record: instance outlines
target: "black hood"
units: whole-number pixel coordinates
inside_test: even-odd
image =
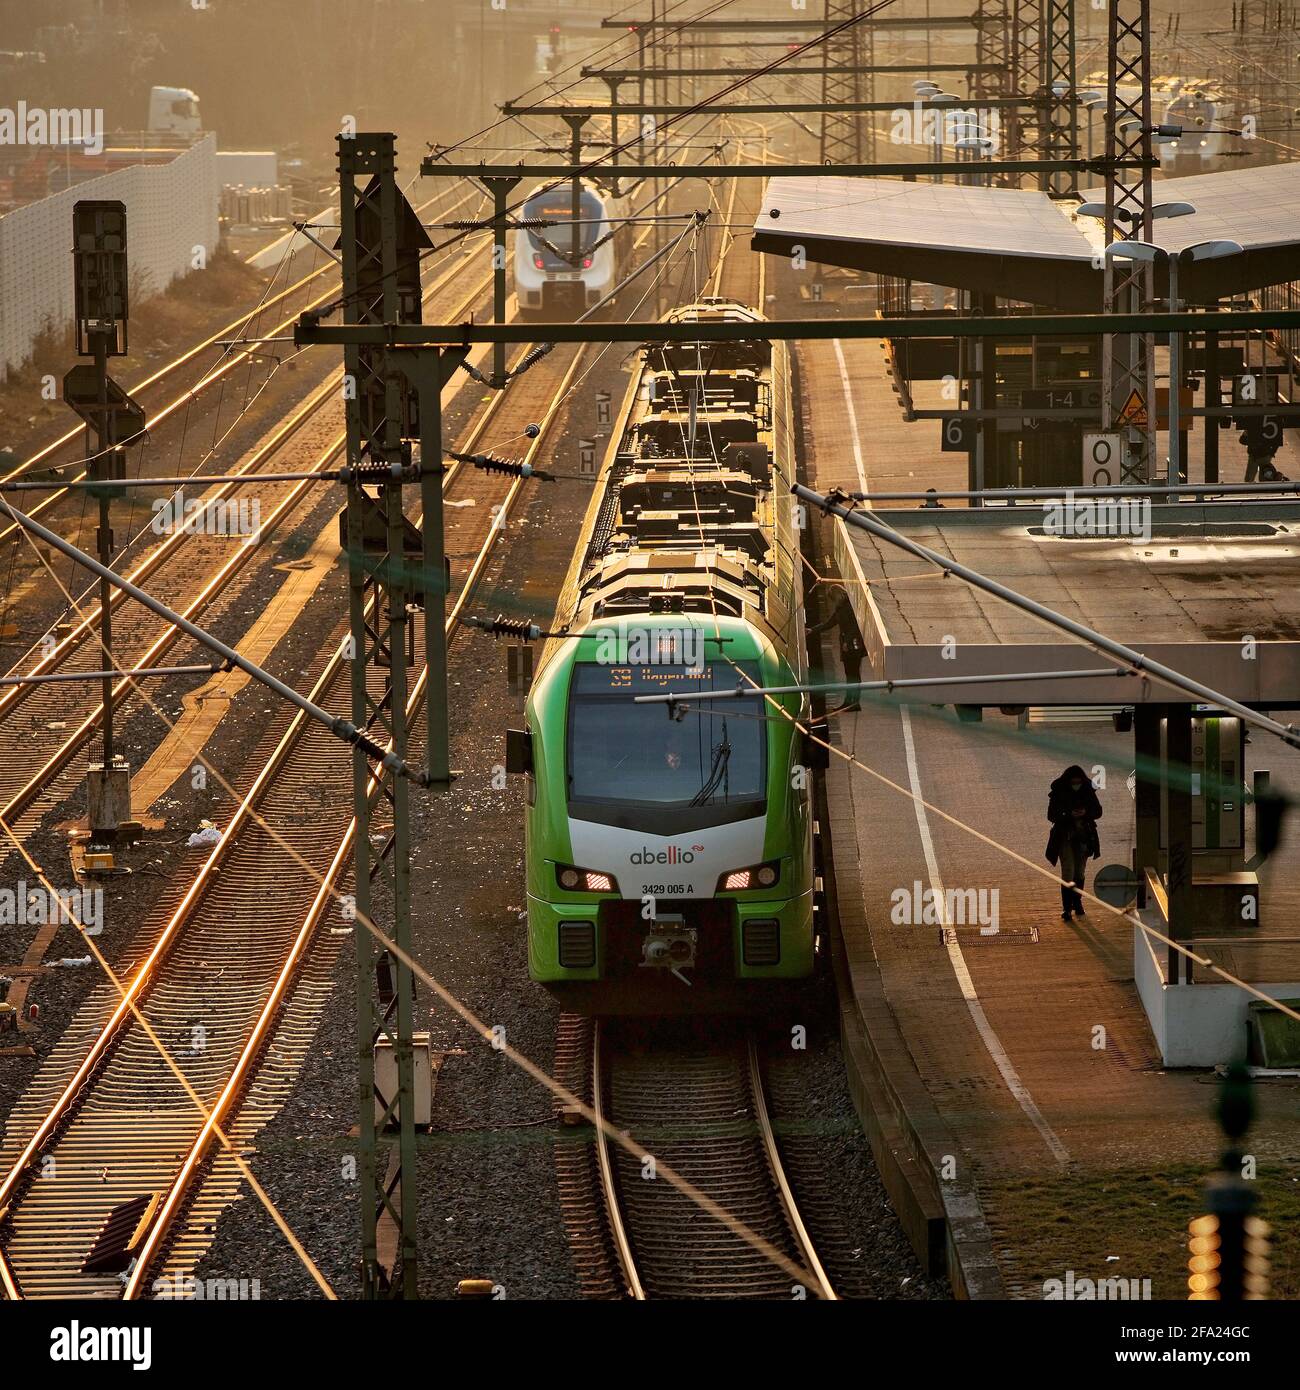
[[[1069,783],[1076,778],[1080,779],[1086,788],[1091,787],[1091,778],[1077,765],[1070,765],[1052,784],[1052,788],[1064,791],[1069,789]]]

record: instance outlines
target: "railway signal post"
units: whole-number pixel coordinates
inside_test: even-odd
[[[126,207],[122,202],[81,200],[73,206],[75,335],[79,356],[92,358],[73,367],[63,380],[64,401],[87,422],[88,472],[98,499],[97,555],[101,564],[110,567],[114,546],[110,501],[124,492],[113,483],[125,477],[125,450],[118,441],[143,435],[145,413],[108,374],[108,358],[127,352],[128,284]],[[87,873],[115,871],[115,853],[123,823],[130,821],[130,768],[115,750],[113,720],[112,585],[102,577],[99,585],[100,639],[104,653],[101,709],[102,759],[87,771],[88,837],[84,860]]]

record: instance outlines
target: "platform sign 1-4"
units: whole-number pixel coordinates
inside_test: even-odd
[[[1101,403],[1101,386],[1086,382],[1074,383],[1060,383],[1041,389],[1025,389],[1021,391],[1021,407],[1027,412],[1067,410],[1099,410]]]
[[[960,414],[952,414],[941,417],[942,434],[941,451],[950,452],[974,452],[978,435],[978,421],[968,416]]]
[[[1083,435],[1082,448],[1082,475],[1085,486],[1093,487],[1109,486],[1120,482],[1120,464],[1123,457],[1123,439],[1119,433],[1093,433]]]

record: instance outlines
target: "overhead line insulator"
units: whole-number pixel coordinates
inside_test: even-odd
[[[470,615],[462,617],[460,621],[464,624],[484,631],[494,636],[512,637],[521,641],[532,641],[565,634],[553,633],[542,629],[536,624],[520,619],[511,619],[499,614],[496,618],[490,620]]]
[[[479,453],[469,454],[448,450],[448,455],[453,459],[470,464],[474,467],[485,472],[536,479],[540,481],[555,481],[556,474],[539,469],[523,460],[504,459],[492,454]]]

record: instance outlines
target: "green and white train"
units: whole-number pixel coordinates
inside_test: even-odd
[[[591,1013],[646,1013],[763,1007],[783,983],[814,972],[815,932],[811,773],[824,751],[791,722],[809,723],[806,695],[693,703],[689,693],[745,685],[788,685],[805,679],[805,642],[794,504],[789,364],[785,345],[750,341],[642,346],[558,604],[556,631],[542,652],[526,708],[526,729],[512,733],[508,766],[527,775],[526,873],[530,973],[576,1010]],[[738,303],[707,298],[670,314],[671,322],[761,322],[761,315]],[[634,695],[682,692],[684,707],[635,703]]]

